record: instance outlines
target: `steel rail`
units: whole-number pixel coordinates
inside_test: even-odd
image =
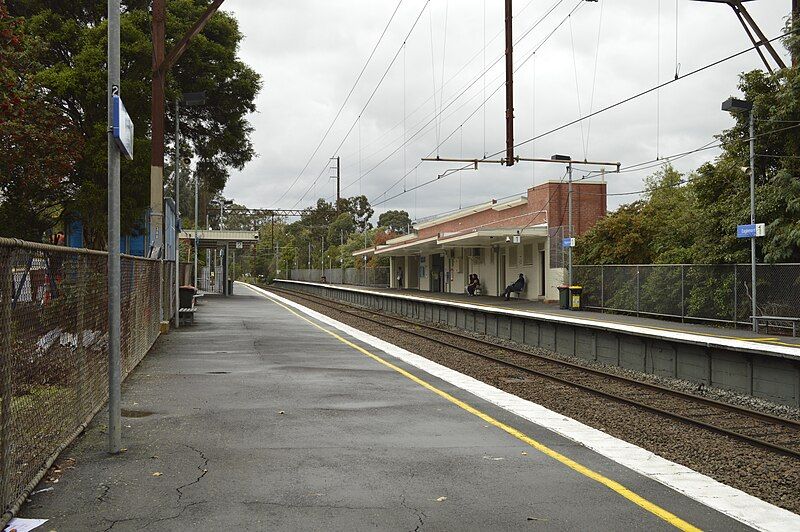
[[[362,309],[346,302],[335,301],[336,305],[346,306],[381,316],[383,320],[367,317],[320,301],[332,301],[306,293],[269,287],[269,290],[293,296],[345,314],[406,333],[444,346],[471,354],[517,370],[536,375],[598,395],[704,428],[715,432],[795,458],[800,458],[800,450],[793,449],[716,425],[667,410],[607,391],[601,390],[579,382],[505,360],[462,346],[456,346],[446,341],[431,337],[420,332],[393,325],[385,321],[386,317],[414,326],[489,346],[493,348],[563,366],[631,385],[674,396],[680,399],[691,401],[767,422],[780,425],[786,428],[800,430],[800,422],[694,395],[676,390],[572,363],[566,361],[512,348],[415,321]]]

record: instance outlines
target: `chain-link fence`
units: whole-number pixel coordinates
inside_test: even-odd
[[[324,274],[327,283],[336,284],[356,285],[378,287],[389,287],[390,283],[390,273],[388,267],[379,267],[375,268],[357,268],[309,269],[295,269],[291,270],[291,279],[295,280],[313,282],[320,282]]]
[[[0,390],[0,467],[2,471],[0,502],[4,513],[12,509],[35,483],[51,461],[105,403],[108,391],[107,254],[0,238],[0,373],[2,378]],[[160,310],[159,297],[163,297],[166,319],[172,314],[168,288],[175,270],[159,261],[123,256],[121,260],[121,369],[123,379],[146,354],[159,335]]]
[[[590,309],[693,321],[707,321],[732,324],[750,324],[752,311],[751,266],[747,264],[729,265],[635,265],[573,266],[573,283],[583,286],[584,306]],[[800,318],[800,264],[758,264],[756,268],[756,287],[757,315]]]

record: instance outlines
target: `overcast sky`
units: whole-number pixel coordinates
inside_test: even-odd
[[[563,177],[562,165],[521,163],[511,168],[484,164],[476,171],[455,172],[415,191],[409,190],[459,165],[419,161],[426,156],[475,158],[501,151],[505,145],[503,0],[429,0],[403,0],[367,69],[318,152],[312,157],[398,4],[398,0],[227,0],[223,7],[236,16],[245,37],[239,54],[262,75],[265,85],[257,100],[258,112],[250,117],[257,157],[241,171],[233,171],[224,194],[252,208],[298,208],[336,197],[328,157],[341,156],[342,196],[365,193],[378,211],[405,208],[415,219],[523,192],[532,184]],[[515,142],[524,141],[664,82],[694,70],[752,46],[730,7],[715,3],[677,0],[603,0],[594,3],[575,0],[514,0],[515,65]],[[623,167],[689,151],[714,142],[713,135],[732,125],[733,119],[719,109],[722,101],[737,92],[738,73],[764,66],[753,51],[517,148],[517,156],[548,157],[556,152],[580,159],[621,161]],[[769,39],[780,34],[791,0],[759,0],[745,4]],[[640,191],[643,179],[656,168],[607,176],[610,195]],[[672,162],[681,171],[690,171],[719,152],[709,149]],[[609,196],[609,208],[637,199],[636,195]],[[788,63],[783,47],[775,44]]]

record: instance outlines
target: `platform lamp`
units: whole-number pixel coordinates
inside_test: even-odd
[[[179,328],[180,300],[179,294],[180,290],[180,256],[179,252],[180,232],[180,170],[181,166],[180,149],[180,101],[183,101],[186,106],[196,106],[205,103],[205,92],[197,92],[193,93],[183,93],[180,98],[176,98],[175,103],[175,214],[176,221],[175,234],[175,306],[176,310],[175,319],[175,329]],[[197,225],[197,196],[195,199],[195,229]],[[196,269],[197,257],[195,253],[195,267]],[[195,241],[195,251],[197,242]]]
[[[195,188],[194,211],[194,227],[195,231],[194,246],[194,285],[196,289],[198,285],[198,259],[199,237],[198,233],[199,215],[199,177],[195,171]],[[186,106],[197,106],[206,104],[206,91],[197,92],[183,93],[182,100]]]
[[[749,125],[749,166],[750,188],[750,224],[756,224],[755,209],[755,134],[753,106],[752,102],[731,97],[723,102],[721,107],[723,111],[734,113],[740,113],[747,112]],[[758,332],[756,289],[756,236],[755,234],[750,238],[751,244],[751,271],[752,299],[751,318],[753,331]]]
[[[551,156],[551,160],[567,162],[568,174],[568,228],[569,238],[573,238],[573,217],[572,213],[573,209],[572,196],[572,160],[570,155],[555,154]],[[572,250],[572,246],[569,246],[568,251],[568,285],[571,287],[573,283]]]

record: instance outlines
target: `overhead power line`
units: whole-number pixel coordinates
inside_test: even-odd
[[[353,84],[333,119],[303,168],[291,184],[274,203],[279,203],[292,189],[302,176],[314,158],[329,134],[342,112],[357,86],[385,35],[401,5],[404,0],[399,0],[396,6],[376,43]]]
[[[405,36],[402,43],[395,53],[386,69],[368,98],[364,105],[361,109],[356,119],[350,127],[333,153],[338,153],[346,140],[361,118],[362,115],[371,102],[380,87],[402,51],[408,39],[416,27],[425,10],[430,3],[430,0],[426,0],[406,35]],[[296,203],[295,205],[299,204],[317,183],[322,174],[320,174]]]

